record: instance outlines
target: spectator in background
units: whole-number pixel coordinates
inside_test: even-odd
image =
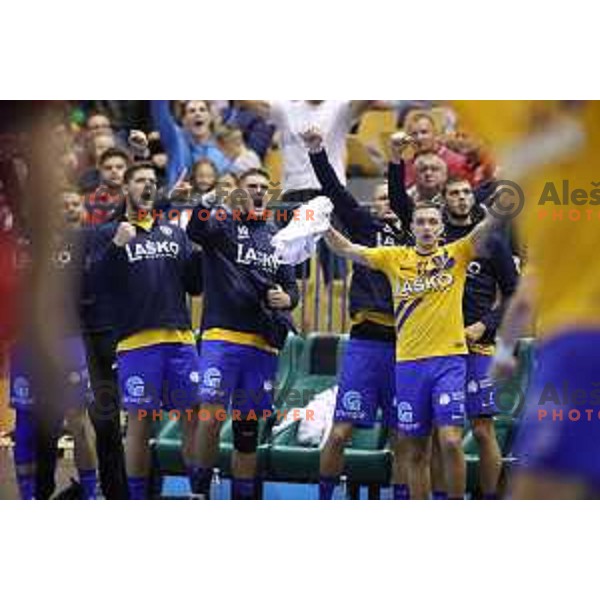
[[[346,137],[352,126],[371,105],[371,101],[305,100],[291,101],[251,101],[243,103],[247,107],[251,107],[265,118],[275,124],[281,136],[281,146],[283,157],[283,184],[284,196],[282,200],[286,202],[303,203],[320,194],[320,186],[312,169],[300,134],[310,126],[318,127],[324,137],[324,144],[336,173],[343,186],[346,182]]]
[[[286,100],[282,101],[247,101],[242,104],[247,108],[251,108],[267,120],[275,124],[281,137],[281,146],[283,161],[283,193],[281,203],[290,203],[290,209],[307,202],[321,194],[320,185],[311,167],[301,135],[309,126],[317,127],[323,134],[324,146],[341,185],[346,185],[346,137],[353,125],[365,111],[371,107],[373,101],[327,100]],[[325,280],[328,284],[334,277],[343,277],[345,273],[344,263],[329,253],[324,244],[319,244],[319,255]],[[305,279],[309,274],[309,262],[299,265],[298,276]]]
[[[182,175],[170,192],[157,201],[156,208],[166,213],[174,209],[178,212],[168,216],[170,221],[182,228],[186,227],[194,207],[200,203],[204,197],[214,192],[217,181],[218,173],[214,164],[209,159],[201,159],[193,165],[190,180],[186,178],[186,170],[182,171]]]
[[[448,171],[446,163],[437,155],[431,152],[426,152],[417,156],[414,161],[414,165],[416,176],[415,185],[408,190],[408,194],[412,199],[415,204],[421,202],[429,200],[437,202],[441,201],[441,193],[448,178]]]
[[[217,140],[221,149],[225,155],[230,161],[229,171],[238,175],[250,169],[257,168],[261,168],[261,161],[257,154],[246,146],[241,129],[234,126],[222,126],[217,130],[216,135]]]
[[[487,187],[492,180],[493,182],[496,172],[496,166],[489,150],[484,145],[464,131],[458,131],[453,134],[444,136],[444,145],[453,151],[463,155],[466,159],[469,170],[473,174],[472,179],[472,185],[476,188],[483,186]]]
[[[271,146],[276,127],[267,121],[263,116],[250,108],[244,106],[245,101],[231,101],[228,106],[223,109],[221,115],[223,125],[237,127],[242,130],[246,145],[257,154],[262,162],[265,158],[267,153]]]
[[[215,142],[213,136],[213,117],[208,102],[204,100],[189,100],[184,102],[180,127],[176,121],[169,107],[169,101],[165,100],[151,101],[151,109],[154,125],[159,130],[161,141],[168,155],[167,174],[167,185],[171,188],[180,180],[184,170],[190,171],[194,163],[201,159],[210,159],[215,165],[218,172],[226,171],[230,162]]]
[[[111,133],[100,133],[89,139],[88,144],[88,163],[90,166],[84,170],[78,180],[78,187],[84,193],[89,193],[96,189],[101,184],[100,164],[100,160],[107,150],[114,148],[116,144],[115,136]]]
[[[99,185],[85,200],[85,224],[94,225],[105,223],[113,219],[118,212],[122,209],[124,204],[123,187],[125,172],[131,163],[129,154],[120,148],[108,148],[100,158],[98,170],[99,174]]]
[[[440,157],[447,165],[448,176],[462,178],[471,181],[473,174],[470,170],[465,156],[451,150],[442,143],[436,131],[435,121],[429,112],[423,111],[409,116],[404,126],[405,131],[412,137],[415,149],[418,154],[433,153]],[[408,160],[406,166],[406,183],[407,187],[414,185],[416,178],[414,161]]]
[[[92,112],[88,114],[85,125],[85,133],[89,139],[101,134],[113,134],[113,129],[109,117],[105,114],[101,112]]]
[[[193,206],[197,205],[203,197],[214,190],[217,182],[218,173],[214,163],[207,159],[199,159],[193,166],[189,182],[185,177],[185,170],[168,197],[170,206],[178,204],[180,205]]]

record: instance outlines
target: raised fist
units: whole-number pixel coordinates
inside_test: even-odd
[[[118,246],[121,247],[125,246],[128,243],[136,236],[136,231],[134,226],[130,223],[125,222],[121,222],[118,227],[115,235],[113,239],[113,243]]]
[[[309,151],[313,152],[317,152],[322,148],[323,142],[323,135],[319,128],[315,126],[311,126],[304,131],[300,135]]]
[[[393,162],[398,162],[402,160],[404,151],[415,142],[412,137],[403,131],[398,131],[390,136],[390,155]]]

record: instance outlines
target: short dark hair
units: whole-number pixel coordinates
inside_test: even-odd
[[[258,175],[264,177],[268,180],[270,180],[270,175],[265,169],[261,168],[250,168],[242,173],[239,177],[240,185],[248,177],[255,175]]]
[[[137,171],[144,170],[152,170],[156,175],[156,167],[150,162],[137,162],[132,165],[125,171],[124,178],[124,182],[127,183],[131,180]]]
[[[118,157],[123,158],[127,166],[130,166],[131,162],[131,157],[128,152],[121,148],[113,147],[104,151],[100,157],[98,165],[102,165],[106,161],[112,158]]]
[[[442,193],[444,197],[446,195],[447,189],[449,186],[457,183],[461,183],[465,182],[469,184],[471,186],[470,182],[467,177],[452,176],[447,179],[447,180],[442,189]]]

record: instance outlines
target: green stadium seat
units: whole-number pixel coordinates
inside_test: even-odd
[[[281,406],[286,394],[289,389],[298,368],[304,345],[304,339],[301,335],[290,334],[287,339],[285,344],[278,357],[278,368],[276,378],[276,392],[273,404],[277,407]]]
[[[285,407],[305,406],[317,394],[335,385],[349,336],[339,336],[328,334],[312,333],[307,338],[297,375],[290,389],[294,389],[294,394],[288,396]],[[389,481],[391,462],[391,452],[385,447],[386,439],[385,430],[379,423],[372,428],[354,428],[352,439],[345,451],[345,470],[351,482],[363,484],[378,483],[383,485]],[[273,437],[270,452],[269,471],[272,479],[290,481],[318,481],[320,452],[319,448],[300,445],[297,440],[298,423],[293,424]]]
[[[340,357],[339,352],[341,336],[334,334],[310,333],[306,338],[301,355],[297,363],[297,367],[284,392],[279,394],[278,405],[283,408],[297,408],[305,406],[312,400],[315,395],[335,385]]]
[[[372,428],[355,428],[350,442],[345,450],[345,471],[351,483],[366,484],[375,483],[385,485],[389,482],[391,465],[391,452],[385,447],[386,439],[385,430],[379,423]],[[270,479],[279,481],[318,482],[319,476],[320,448],[313,446],[304,446],[297,441],[298,423],[295,423],[274,436],[270,450],[269,469]]]

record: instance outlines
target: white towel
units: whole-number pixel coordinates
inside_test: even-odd
[[[335,408],[338,387],[334,386],[316,395],[314,398],[306,407],[298,428],[297,435],[297,441],[303,445],[318,446],[322,448],[326,442],[333,424],[333,419]],[[312,411],[310,420],[306,417],[308,409]]]
[[[330,199],[324,196],[319,196],[298,208],[298,217],[291,220],[288,225],[273,236],[271,243],[275,250],[275,255],[282,263],[293,265],[300,264],[315,254],[317,242],[330,227],[330,221],[333,205]]]

